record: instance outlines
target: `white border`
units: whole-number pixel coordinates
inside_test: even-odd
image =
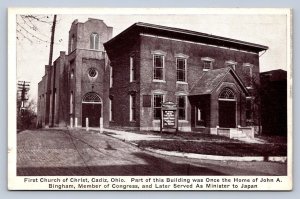
[[[292,45],[291,41],[292,31],[292,26],[291,9],[275,9],[235,8],[207,8],[203,9],[193,8],[149,8],[145,9],[139,8],[103,8],[99,9],[95,8],[9,8],[8,11],[8,89],[8,188],[11,190],[30,190],[34,189],[39,190],[48,190],[41,184],[23,184],[23,177],[17,177],[16,174],[16,107],[16,56],[16,14],[53,14],[54,12],[57,14],[83,14],[100,13],[103,15],[123,15],[134,14],[138,15],[157,14],[175,14],[179,15],[208,14],[219,14],[242,15],[257,14],[280,15],[287,15],[287,64],[288,86],[288,93],[287,97],[288,103],[288,176],[279,177],[284,181],[277,186],[263,186],[259,189],[255,190],[292,190],[292,176],[293,172],[292,167],[292,151],[293,147],[292,138],[293,111],[292,98],[292,52]],[[189,176],[188,178],[193,178]]]

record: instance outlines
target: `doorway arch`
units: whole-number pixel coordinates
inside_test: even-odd
[[[234,93],[233,90],[227,87],[221,91],[221,92],[218,99],[219,105],[219,125],[220,127],[231,128],[235,128],[236,126],[236,98]]]
[[[86,118],[88,118],[89,122],[89,127],[99,127],[100,123],[100,119],[102,111],[102,101],[100,96],[95,92],[88,92],[83,96],[82,103],[82,126],[85,127],[86,125]]]

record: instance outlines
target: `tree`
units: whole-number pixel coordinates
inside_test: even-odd
[[[37,43],[50,43],[50,37],[52,22],[52,17],[49,15],[17,15],[16,30],[17,34],[17,39],[20,40],[26,40],[32,43],[36,42]],[[45,29],[47,29],[50,31],[45,31]]]
[[[36,104],[34,100],[32,99],[27,103],[23,109],[21,106],[22,101],[21,98],[18,98],[17,101],[17,130],[20,131],[27,129],[35,128],[36,124],[36,116],[37,118],[36,111]]]
[[[247,126],[253,126],[258,128],[254,130],[259,134],[261,134],[262,130],[261,126],[262,124],[261,112],[262,110],[261,96],[264,91],[260,84],[260,78],[259,73],[253,73],[252,70],[252,66],[248,66],[250,67],[245,67],[244,71],[243,69],[240,75],[245,85],[247,86],[249,94],[250,99],[247,99],[246,106],[246,120]]]

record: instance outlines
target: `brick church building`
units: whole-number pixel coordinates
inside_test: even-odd
[[[99,118],[103,117],[104,127],[114,126],[144,130],[159,130],[161,113],[161,104],[166,101],[171,101],[177,104],[178,116],[178,127],[180,131],[196,131],[227,135],[233,132],[246,131],[259,124],[252,104],[256,86],[260,84],[259,77],[259,53],[268,49],[268,47],[243,41],[187,30],[144,23],[136,23],[111,39],[112,33],[112,28],[105,25],[102,20],[89,19],[86,23],[80,23],[74,20],[69,33],[69,51],[67,56],[63,51],[52,66],[46,66],[45,75],[39,85],[38,118],[39,123],[43,126],[51,124],[61,126],[84,126],[87,117],[91,126],[99,126]],[[55,82],[55,86],[47,86],[48,78]],[[52,97],[55,102],[51,102]]]

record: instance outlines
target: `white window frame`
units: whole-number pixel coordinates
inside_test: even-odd
[[[94,32],[90,34],[92,35],[92,39],[93,40],[92,43],[93,46],[91,46],[91,49],[96,50],[98,50],[99,48],[99,44],[98,45],[98,49],[96,47],[96,43],[97,45],[96,40],[97,35],[99,37],[99,34],[95,32]],[[99,42],[99,38],[98,40],[98,42]]]
[[[71,91],[70,96],[70,114],[73,114],[73,91]]]
[[[215,60],[215,59],[208,57],[202,57],[201,59],[203,67],[203,71],[208,71],[213,69],[213,63]],[[210,62],[210,68],[208,69],[209,68],[204,68],[205,64],[205,62]]]
[[[109,98],[109,120],[110,122],[113,121],[113,115],[112,104],[112,100],[113,99]]]
[[[133,118],[133,103],[134,105],[133,99],[133,95],[137,95],[135,94],[131,94],[129,95],[130,99],[129,101],[130,103],[129,109],[130,107],[129,113],[130,117],[129,117],[131,122],[133,122],[137,120],[135,119],[137,118]],[[135,107],[134,111],[135,109],[135,112],[137,107]],[[136,96],[135,99],[136,101]],[[136,103],[134,104],[136,105]],[[136,117],[136,115],[134,116]]]
[[[176,83],[187,83],[187,59],[185,58],[180,57],[176,57]],[[178,60],[184,60],[184,81],[179,81],[178,78],[178,71],[182,69],[178,69]]]
[[[134,57],[132,56],[130,56],[130,82],[135,82],[136,80],[136,68],[133,68],[137,66],[134,66]]]
[[[164,103],[165,99],[165,94],[161,92],[155,92],[157,93],[153,93],[152,98],[152,104],[153,118],[154,121],[158,121],[161,120],[154,117],[155,115],[154,116],[154,111],[156,107],[154,107],[155,97],[155,95],[161,95],[162,97],[162,103]]]
[[[111,65],[110,66],[110,88],[114,87],[113,86],[113,69]]]
[[[151,51],[153,63],[151,64],[153,65],[152,68],[153,72],[152,73],[153,76],[152,81],[155,82],[166,82],[165,79],[166,70],[165,67],[165,58],[167,53],[164,52],[160,50],[154,50],[156,51]],[[155,70],[155,56],[162,56],[162,67],[163,73],[163,77],[162,81],[161,79],[156,79],[154,78]]]

